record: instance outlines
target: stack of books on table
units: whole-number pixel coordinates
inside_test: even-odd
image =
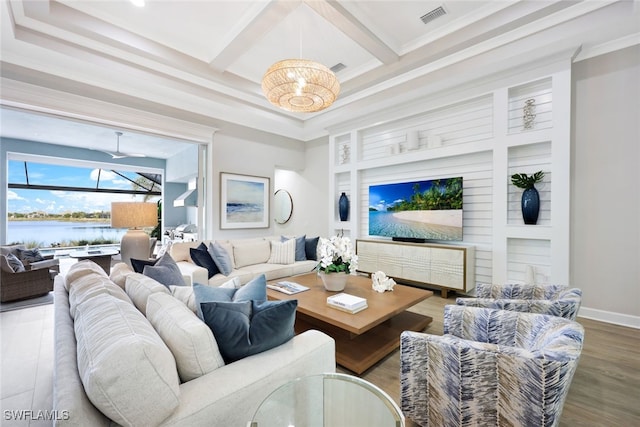
[[[367,299],[345,293],[340,293],[332,296],[327,297],[327,305],[334,308],[354,314],[367,308]]]

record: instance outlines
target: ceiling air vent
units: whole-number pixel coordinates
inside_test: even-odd
[[[420,18],[424,24],[426,24],[437,18],[446,14],[446,12],[442,5],[438,7],[439,8],[434,9],[420,17]]]
[[[346,67],[347,66],[342,63],[338,63],[330,68],[330,70],[334,73],[336,73],[346,68]]]

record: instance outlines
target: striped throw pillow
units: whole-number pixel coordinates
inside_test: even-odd
[[[271,241],[271,255],[268,261],[269,264],[293,264],[295,261],[295,250],[296,248],[295,243],[296,243],[295,239],[291,239],[284,242]]]

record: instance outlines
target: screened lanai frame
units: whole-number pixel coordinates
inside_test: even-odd
[[[130,195],[133,200],[141,201],[145,200],[150,201],[164,200],[162,185],[164,181],[164,170],[160,168],[119,163],[111,163],[31,154],[25,153],[7,152],[4,175],[0,181],[6,182],[6,192],[23,189],[33,190],[94,193],[103,193],[106,198],[110,194],[123,196]],[[49,167],[68,167],[99,171],[95,186],[91,187],[85,185],[61,185],[53,184],[49,181],[44,181],[29,174],[29,164],[36,164]],[[99,178],[106,171],[115,174],[118,178],[131,183],[132,188],[104,187],[105,181]],[[9,217],[9,201],[7,196],[2,202],[4,206],[2,218],[0,218],[1,230],[5,240]],[[8,166],[10,162],[19,163],[24,170],[20,179],[10,179]],[[133,188],[133,183],[136,177],[143,177],[151,181],[151,185],[145,188]],[[162,212],[161,224],[164,223],[164,212]],[[150,196],[154,200],[147,200]]]

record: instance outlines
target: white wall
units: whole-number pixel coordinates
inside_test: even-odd
[[[292,195],[293,209],[291,218],[286,224],[274,224],[275,234],[298,235],[305,234],[309,237],[321,236],[325,237],[328,224],[328,219],[325,213],[329,196],[327,175],[328,151],[328,137],[305,143],[305,153],[304,170],[277,170],[275,174],[275,184],[274,191],[281,188],[287,190]]]
[[[256,237],[280,234],[297,234],[318,235],[326,229],[325,206],[327,171],[327,141],[308,143],[307,151],[303,142],[280,138],[268,140],[266,134],[264,141],[257,141],[255,136],[243,138],[217,133],[214,138],[212,158],[213,164],[213,235],[207,238],[233,238]],[[278,187],[286,189],[292,194],[294,211],[291,221],[283,226],[274,223],[272,211],[268,229],[220,229],[220,172],[269,177],[272,195]],[[322,210],[316,207],[323,206]]]
[[[572,153],[571,273],[573,285],[582,288],[584,294],[581,315],[640,327],[640,46],[635,46],[575,63],[573,69],[574,95]]]

